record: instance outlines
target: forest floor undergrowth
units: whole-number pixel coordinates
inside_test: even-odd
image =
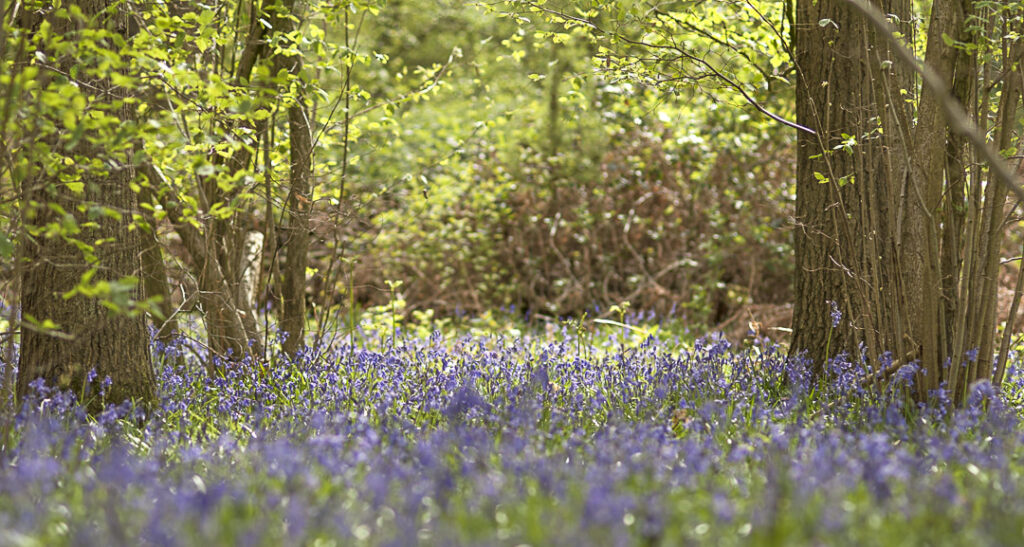
[[[311,347],[298,358],[231,364],[211,378],[188,341],[158,348],[159,404],[144,421],[126,406],[88,417],[75,400],[102,395],[58,393],[43,389],[22,408],[0,454],[0,545],[225,545],[684,545],[688,544],[821,545],[1015,544],[1024,533],[1024,427],[1021,420],[1023,376],[1015,372],[1001,394],[986,383],[975,386],[964,409],[915,405],[906,396],[907,375],[881,394],[862,387],[858,367],[839,359],[829,365],[827,377],[812,382],[806,365],[764,341],[736,348],[717,335],[686,343],[659,333],[615,327],[616,335],[596,339],[564,328],[535,333],[414,334]]]

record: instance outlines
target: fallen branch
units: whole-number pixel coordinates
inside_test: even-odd
[[[910,352],[901,360],[897,360],[885,368],[879,371],[870,373],[859,381],[859,385],[863,388],[886,379],[898,371],[898,370],[912,361],[914,356],[914,352]]]

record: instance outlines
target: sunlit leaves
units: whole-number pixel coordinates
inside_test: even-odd
[[[14,251],[14,243],[7,234],[0,233],[0,258],[9,259],[13,257]]]
[[[782,4],[763,2],[726,3],[722,2],[699,2],[671,8],[638,9],[636,3],[630,1],[598,4],[583,2],[540,3],[522,0],[507,2],[514,8],[524,8],[540,14],[546,19],[588,36],[598,48],[594,70],[618,78],[627,78],[640,85],[658,88],[675,96],[680,90],[707,91],[737,104],[750,100],[737,96],[737,86],[761,100],[772,100],[772,82],[779,81],[788,85],[792,67],[781,21]],[[548,33],[547,38],[555,42],[563,40],[557,33]]]
[[[77,297],[83,297],[97,300],[112,313],[133,316],[148,310],[150,303],[137,301],[139,278],[132,276],[128,276],[118,279],[96,279],[96,274],[101,270],[95,267],[85,271],[79,283],[71,290],[63,293],[62,298],[68,300]]]

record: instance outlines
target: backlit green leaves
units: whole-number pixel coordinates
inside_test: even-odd
[[[14,244],[8,235],[4,233],[0,233],[0,258],[9,259],[13,257],[14,251]]]
[[[141,302],[137,300],[139,279],[134,276],[128,276],[113,280],[101,279],[94,279],[100,268],[91,268],[82,275],[79,284],[62,295],[63,299],[68,300],[78,296],[97,300],[112,313],[135,316],[148,310],[151,304],[156,302]]]

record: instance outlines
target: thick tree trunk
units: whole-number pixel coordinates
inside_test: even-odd
[[[899,321],[898,249],[893,236],[900,212],[894,208],[905,172],[905,155],[901,153],[900,133],[905,131],[910,120],[899,89],[911,89],[910,73],[892,60],[884,42],[846,2],[798,1],[794,49],[797,62],[797,124],[814,129],[817,135],[801,132],[798,137],[797,196],[794,242],[796,263],[794,285],[795,300],[791,352],[805,353],[819,372],[825,360],[844,350],[856,358],[862,346],[872,360],[883,350],[902,351]],[[902,21],[909,21],[910,5],[907,0],[887,0],[882,7],[886,13],[901,14]],[[832,303],[837,307],[843,318],[833,325]]]
[[[975,7],[973,0],[936,0],[931,7],[925,64],[920,66],[901,38],[892,34],[888,25],[909,20],[909,3],[850,1],[844,2],[803,2],[799,7],[796,50],[801,77],[797,100],[798,122],[819,130],[819,141],[802,138],[798,186],[798,220],[830,237],[816,243],[798,230],[796,241],[798,263],[794,350],[809,349],[822,356],[821,328],[809,311],[818,300],[843,298],[865,303],[863,329],[855,312],[853,326],[873,358],[872,333],[879,349],[896,350],[897,365],[915,361],[921,366],[914,385],[916,398],[923,401],[945,386],[954,403],[962,403],[971,383],[991,378],[996,325],[995,317],[1001,245],[1005,228],[1008,189],[1019,190],[1007,168],[985,139],[991,133],[999,150],[1011,149],[1022,87],[1014,67],[1023,49],[1008,38],[1019,21],[1011,11],[989,10],[986,25],[965,23]],[[840,269],[843,284],[831,282],[831,272],[816,279],[809,274],[822,255]],[[857,141],[845,160],[832,152],[846,146],[834,136],[837,130]],[[833,188],[831,182],[851,171],[855,176],[854,191]],[[917,83],[902,76],[912,67],[923,81],[919,100],[913,101]],[[963,108],[970,105],[983,129],[975,128]],[[838,25],[835,35],[816,40],[822,29]],[[866,280],[866,290],[850,286],[849,279]],[[906,112],[905,102],[918,105],[913,117]],[[986,83],[977,88],[978,71],[985,75]],[[993,116],[990,96],[1000,98]],[[814,186],[813,179],[827,179],[830,184]],[[873,94],[873,105],[857,99]],[[824,215],[821,205],[840,214]],[[863,43],[850,45],[858,35],[864,36]],[[858,13],[843,13],[843,7],[855,8]],[[988,174],[978,167],[983,162],[989,164]],[[978,88],[982,98],[972,99]],[[999,79],[989,75],[1002,70]]]
[[[80,393],[89,371],[95,369],[100,380],[108,376],[113,380],[105,401],[116,402],[128,399],[151,400],[154,393],[154,376],[150,358],[144,316],[111,311],[95,298],[78,295],[66,299],[62,296],[76,287],[90,267],[80,250],[60,237],[27,234],[23,239],[25,263],[21,282],[22,316],[28,320],[50,320],[56,323],[59,333],[24,324],[16,390],[19,397],[27,395],[32,379],[41,378],[48,384],[72,389]],[[116,171],[108,173],[84,173],[83,182],[96,187],[85,198],[93,203],[119,211],[119,219],[102,218],[96,227],[83,230],[73,237],[83,242],[111,238],[94,249],[100,267],[93,280],[115,282],[127,276],[138,276],[141,269],[140,253],[142,249],[138,231],[129,229],[135,197],[128,187],[131,176],[130,167],[122,164]],[[24,193],[26,199],[45,204],[55,204],[73,212],[81,200],[62,189],[53,193],[46,191],[47,179],[40,177],[26,182]],[[25,226],[37,226],[60,221],[55,213],[45,208],[26,208]],[[141,299],[141,286],[136,286],[129,296],[133,299]],[[86,223],[85,215],[73,214],[78,225]]]
[[[92,281],[118,283],[130,276],[139,279],[142,248],[139,231],[130,229],[133,214],[137,211],[137,197],[129,186],[134,174],[127,148],[114,152],[91,142],[88,128],[82,139],[64,139],[70,130],[63,112],[55,112],[52,121],[56,130],[39,138],[51,149],[22,184],[22,209],[23,213],[21,298],[23,321],[17,383],[18,398],[29,394],[31,382],[41,378],[48,384],[85,394],[89,372],[94,369],[98,375],[91,391],[95,396],[103,379],[109,376],[112,382],[103,401],[96,397],[89,397],[90,409],[97,410],[102,402],[117,402],[132,399],[146,404],[154,399],[155,384],[143,314],[114,311],[96,298],[71,294],[88,272],[95,271]],[[125,32],[127,18],[105,11],[113,2],[97,0],[75,2],[85,16],[81,22],[46,12],[23,11],[21,22],[26,29],[34,29],[45,18],[56,33],[72,44],[84,24]],[[78,77],[84,80],[78,88],[90,95],[88,102],[108,116],[115,115],[126,123],[131,117],[127,108],[116,103],[128,94],[94,72],[85,57],[74,59],[67,56],[57,59],[58,66],[76,65]],[[143,295],[138,283],[118,302],[129,306]],[[61,169],[47,171],[43,164],[62,157]],[[55,328],[41,328],[41,322],[49,320],[57,324]],[[85,257],[90,248],[95,257],[93,265]],[[106,208],[104,213],[96,214],[97,207]],[[78,112],[80,123],[86,119]]]

